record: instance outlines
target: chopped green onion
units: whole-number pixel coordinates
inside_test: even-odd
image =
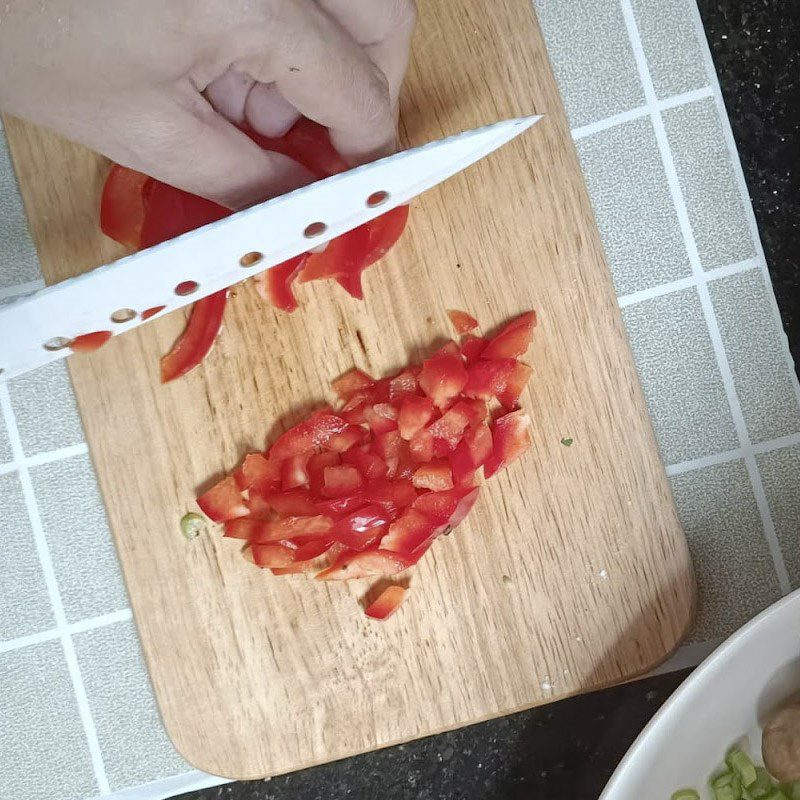
[[[562,445],[566,447],[570,447],[573,443],[573,438],[565,437],[560,440],[560,441]]]
[[[712,779],[711,786],[715,800],[741,800],[742,796],[742,790],[740,778],[735,772],[727,771]]]
[[[700,795],[696,790],[692,789],[683,789],[677,791],[672,794],[670,800],[700,800]]]
[[[747,788],[757,781],[757,775],[755,767],[749,756],[740,749],[734,748],[729,751],[725,760],[731,771],[738,775],[742,786]]]
[[[774,787],[767,795],[763,796],[762,800],[787,800],[786,796],[778,787]]]
[[[182,517],[180,521],[180,528],[182,533],[186,539],[191,540],[197,537],[205,526],[203,518],[198,514],[193,512],[189,512]]]

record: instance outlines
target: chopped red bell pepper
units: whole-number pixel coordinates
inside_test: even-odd
[[[308,452],[325,446],[334,435],[342,432],[350,426],[346,421],[329,410],[324,409],[314,413],[306,420],[291,428],[279,437],[270,449],[269,454],[271,459],[282,460],[292,456]]]
[[[380,548],[372,548],[362,551],[349,550],[342,553],[332,566],[316,575],[317,580],[346,580],[366,577],[397,574],[414,565],[418,561],[418,557],[402,555],[394,552],[381,550]]]
[[[412,504],[417,497],[417,492],[410,480],[403,479],[389,480],[374,480],[364,489],[364,497],[370,502],[380,505],[393,517],[397,516],[402,509]]]
[[[485,360],[481,359],[470,365],[467,370],[468,378],[463,390],[466,397],[476,398],[487,401],[498,397],[507,392],[509,381],[513,376],[517,361],[513,359],[499,359]]]
[[[166,383],[184,375],[200,363],[211,349],[222,325],[222,321],[227,298],[227,290],[221,290],[197,301],[193,307],[187,326],[169,353],[161,358],[161,382]]]
[[[478,328],[478,323],[476,319],[465,312],[457,310],[448,310],[447,313],[455,329],[458,334],[466,334]]]
[[[434,415],[434,406],[432,400],[427,397],[406,397],[400,407],[398,417],[398,427],[401,437],[406,440],[411,440],[415,434],[426,426]]]
[[[426,463],[432,460],[435,455],[435,440],[432,432],[428,429],[423,429],[414,434],[409,443],[409,449],[411,460],[416,464]]]
[[[458,396],[464,388],[467,382],[467,371],[459,355],[439,355],[425,361],[419,377],[419,385],[438,408],[445,408],[452,399]]]
[[[390,520],[384,509],[376,504],[372,504],[361,508],[342,518],[335,523],[333,530],[335,539],[351,549],[363,550],[373,544],[382,534]]]
[[[384,461],[377,454],[357,448],[352,448],[342,455],[342,459],[343,463],[349,464],[357,468],[367,481],[386,478],[388,469]]]
[[[284,492],[308,486],[309,482],[308,463],[312,453],[309,451],[286,457],[282,462],[281,489]]]
[[[321,491],[322,497],[333,498],[341,497],[351,494],[360,490],[364,483],[364,478],[355,467],[348,465],[340,465],[342,466],[328,467],[324,469],[324,482]]]
[[[375,383],[374,379],[362,371],[357,369],[352,369],[338,378],[332,381],[332,387],[340,399],[345,403],[351,399],[355,394],[371,386]]]
[[[474,505],[479,495],[479,487],[463,489],[458,487],[447,491],[423,493],[415,500],[412,509],[424,515],[438,524],[445,524],[453,528],[457,527],[466,517]]]
[[[101,201],[100,214],[100,226],[103,233],[123,245],[133,250],[139,249],[141,245],[142,231],[146,211],[145,194],[147,186],[153,179],[137,171],[114,164],[111,169],[104,185]]]
[[[255,492],[262,494],[271,493],[279,490],[281,481],[281,465],[279,461],[269,460],[261,453],[252,453],[247,455],[241,465],[233,474],[239,489],[243,491],[253,488]]]
[[[536,324],[537,320],[535,312],[531,311],[521,315],[503,327],[499,333],[491,339],[481,354],[482,358],[488,359],[507,358],[516,358],[526,353],[531,341],[532,331]]]
[[[366,609],[365,614],[369,617],[381,621],[388,619],[391,615],[395,613],[403,601],[407,592],[406,588],[397,585],[393,585],[386,588]]]
[[[266,495],[264,499],[267,505],[279,516],[314,516],[320,513],[308,489],[293,489],[293,490]]]
[[[304,269],[309,254],[305,253],[281,263],[255,276],[254,281],[257,292],[263,299],[272,303],[276,308],[291,313],[299,307],[291,286]]]
[[[434,520],[412,507],[408,509],[396,520],[389,527],[389,531],[381,541],[380,546],[385,550],[406,554],[411,554],[428,544],[446,529],[446,524]]]
[[[498,470],[506,467],[528,450],[531,445],[530,429],[531,421],[527,413],[520,410],[505,415],[496,420],[492,428],[493,444],[493,450],[484,467],[484,474],[487,479],[495,474]]]
[[[417,489],[428,489],[434,492],[449,490],[453,488],[453,480],[451,466],[445,462],[432,462],[418,467],[413,475],[412,482]]]
[[[258,529],[250,539],[251,543],[266,544],[300,537],[309,538],[319,538],[331,533],[333,528],[333,519],[319,514],[318,516],[308,517],[301,516],[287,517],[271,521],[263,521]]]
[[[249,548],[252,554],[254,563],[258,566],[264,568],[277,568],[286,567],[292,564],[295,560],[295,549],[284,544],[268,544],[264,545],[252,543]]]
[[[197,503],[205,514],[213,521],[219,522],[246,516],[250,513],[234,478],[229,476],[224,478],[196,499]]]

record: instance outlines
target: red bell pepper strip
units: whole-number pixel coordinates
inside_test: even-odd
[[[381,621],[388,619],[391,615],[395,613],[403,601],[406,595],[407,589],[397,585],[393,585],[386,588],[366,609],[365,614],[369,617]]]

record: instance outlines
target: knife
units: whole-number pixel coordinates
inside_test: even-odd
[[[100,330],[120,334],[145,323],[141,311],[165,305],[164,313],[177,309],[320,245],[406,202],[484,157],[535,124],[541,116],[529,116],[496,123],[410,149],[333,176],[262,203],[148,249],[120,259],[79,276],[28,294],[0,307],[0,382],[70,354],[69,342],[78,335]]]

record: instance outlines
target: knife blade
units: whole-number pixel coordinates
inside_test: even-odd
[[[506,120],[419,146],[333,176],[242,211],[171,240],[97,268],[79,276],[29,294],[0,307],[0,380],[5,380],[70,354],[69,342],[78,335],[99,330],[120,334],[145,323],[141,311],[165,305],[164,313],[184,306],[320,245],[406,202],[484,157],[538,122],[540,115]],[[189,294],[182,293],[188,284],[194,288]]]

